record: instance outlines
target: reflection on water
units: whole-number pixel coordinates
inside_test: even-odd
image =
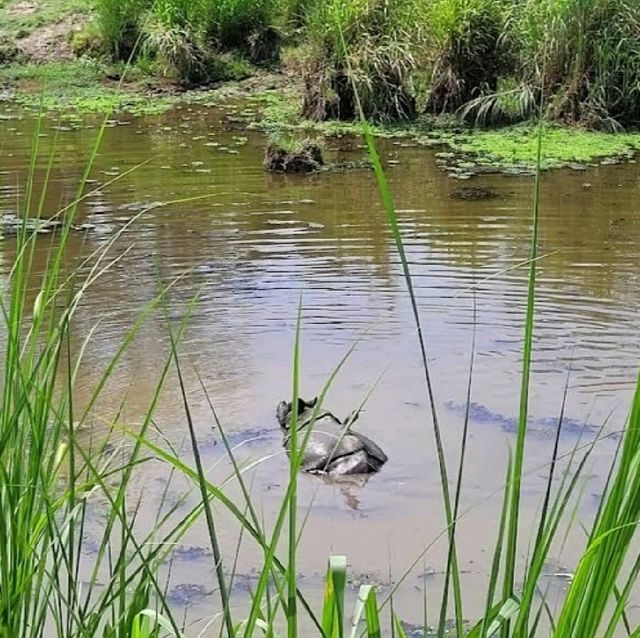
[[[94,285],[74,319],[77,344],[100,322],[87,348],[77,401],[86,399],[127,331],[163,283],[181,277],[168,292],[170,320],[178,323],[198,296],[182,350],[192,407],[207,460],[212,465],[224,457],[199,380],[200,375],[242,456],[265,459],[254,474],[253,491],[267,520],[273,515],[288,472],[274,413],[278,401],[290,394],[291,352],[298,299],[303,299],[302,395],[315,395],[351,343],[359,342],[329,395],[331,410],[345,414],[358,405],[378,376],[385,372],[361,417],[359,426],[388,452],[390,461],[363,489],[333,485],[305,475],[300,481],[301,503],[314,503],[302,542],[300,566],[311,588],[318,583],[329,551],[346,552],[358,577],[386,580],[389,567],[396,578],[443,528],[436,464],[413,324],[399,264],[369,170],[306,176],[267,175],[262,168],[263,136],[229,127],[226,117],[239,107],[224,108],[183,107],[161,117],[121,121],[108,128],[91,175],[90,189],[111,182],[82,202],[80,216],[105,231],[73,235],[66,265],[70,271],[138,213],[111,253],[123,255]],[[383,141],[382,156],[399,160],[387,169],[399,212],[426,332],[438,403],[453,468],[462,422],[472,335],[475,289],[477,346],[470,442],[463,505],[469,509],[460,528],[461,562],[470,599],[481,606],[499,504],[491,495],[500,488],[518,395],[526,278],[528,251],[532,182],[527,178],[485,177],[477,181],[499,192],[499,198],[469,203],[449,196],[457,185],[437,169],[432,151]],[[640,324],[640,222],[636,213],[639,168],[633,164],[589,169],[586,173],[559,171],[544,175],[542,188],[541,251],[531,408],[533,423],[546,424],[531,431],[524,522],[531,522],[544,476],[538,469],[548,458],[568,367],[572,367],[565,448],[592,434],[611,412],[608,431],[622,427],[638,363]],[[124,358],[99,407],[95,427],[115,414],[124,397],[128,422],[141,421],[168,353],[166,323],[161,313],[150,318]],[[67,131],[48,120],[39,139],[41,158],[35,178],[42,185],[50,153],[56,153],[44,207],[53,213],[74,199],[78,179],[95,138],[97,121]],[[2,208],[13,212],[24,189],[34,120],[27,114],[2,121]],[[198,528],[187,539],[194,549],[175,562],[173,577],[177,600],[198,591],[210,610],[211,563],[203,549],[207,536]],[[177,388],[170,382],[157,417],[158,428],[176,445],[185,439],[185,424]],[[411,574],[397,604],[408,620],[420,620],[420,574]],[[359,159],[362,152],[356,140],[331,140],[328,153],[341,159]],[[593,493],[614,452],[615,440],[597,446]],[[436,591],[443,560],[441,544],[425,555],[423,567],[436,570],[428,580]],[[159,464],[149,469],[145,490],[163,490],[168,472]],[[240,570],[249,579],[258,558],[248,542],[240,557]],[[52,237],[39,238],[37,266],[44,269]],[[7,273],[14,254],[13,242],[4,240],[2,270]],[[224,546],[234,548],[238,531],[230,524],[222,529]],[[225,477],[229,467],[219,461],[211,475]],[[181,201],[144,212],[154,202]]]

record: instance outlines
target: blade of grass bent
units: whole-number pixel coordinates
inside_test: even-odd
[[[302,294],[300,294],[297,314],[293,356],[292,419],[289,431],[290,445],[289,481],[291,488],[288,498],[289,513],[288,532],[288,555],[287,576],[288,590],[286,614],[287,618],[287,632],[288,638],[297,638],[297,599],[296,595],[297,587],[296,583],[297,577],[296,570],[297,560],[297,509],[298,457],[304,455],[304,450],[299,450],[297,442],[298,432],[298,412],[300,361],[300,347],[302,304]]]
[[[166,316],[167,327],[170,339],[172,357],[174,361],[190,438],[193,452],[205,516],[207,528],[214,558],[214,567],[218,583],[224,621],[226,627],[228,638],[234,638],[235,633],[231,613],[228,593],[222,558],[214,517],[206,487],[205,475],[194,426],[179,358],[175,339],[168,316]]]
[[[467,448],[473,377],[476,351],[477,321],[477,310],[475,290],[474,289],[473,300],[473,313],[471,351],[467,381],[466,402],[458,468],[451,529],[451,536],[455,538],[456,529],[462,491],[462,485]],[[453,555],[454,544],[450,543],[448,552],[438,629],[438,636],[444,636],[445,628],[449,587],[451,572],[454,568]]]

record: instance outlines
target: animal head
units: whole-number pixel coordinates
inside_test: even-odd
[[[277,407],[276,414],[279,424],[284,429],[288,431],[293,414],[293,406],[291,402],[281,401]],[[304,413],[313,409],[317,403],[318,398],[316,397],[310,401],[306,401],[302,398],[298,398],[298,420],[300,424],[304,424],[305,419],[303,417]]]

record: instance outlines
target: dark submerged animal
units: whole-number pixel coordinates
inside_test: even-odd
[[[298,439],[300,446],[306,434],[306,428],[313,427],[301,463],[301,469],[307,472],[337,476],[371,474],[378,471],[388,459],[385,453],[369,438],[351,429],[351,425],[357,418],[357,413],[342,422],[328,411],[319,410],[314,420],[313,413],[318,399],[308,402],[298,398]],[[285,434],[284,446],[290,452],[290,429],[292,418],[292,404],[283,401],[278,405],[276,413],[279,423]]]

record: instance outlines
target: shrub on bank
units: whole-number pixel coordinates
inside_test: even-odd
[[[399,120],[412,118],[415,113],[415,102],[410,86],[411,73],[417,69],[422,36],[421,18],[424,5],[421,1],[379,0],[345,3],[338,0],[330,0],[313,5],[306,18],[307,46],[302,64],[305,92],[303,111],[305,116],[315,120],[338,119],[352,119],[356,116],[355,86],[366,116],[373,121]]]
[[[436,112],[459,110],[463,115],[472,116],[476,123],[503,124],[530,118],[543,98],[549,119],[598,129],[615,130],[640,123],[640,4],[635,0],[526,0],[523,4],[507,0],[440,0],[434,5],[433,34],[441,46],[431,46],[430,50],[441,51],[433,59],[433,82],[427,109]]]
[[[99,24],[109,53],[115,60],[123,60],[143,58],[147,65],[151,60],[167,76],[193,83],[204,83],[227,78],[223,68],[228,66],[225,62],[228,53],[236,52],[256,64],[277,62],[280,44],[279,32],[276,26],[279,6],[275,0],[199,0],[195,2],[188,0],[121,0],[98,0]]]
[[[150,0],[97,0],[98,24],[103,36],[107,51],[115,60],[125,60],[129,59],[138,45],[140,37],[140,18],[151,6]]]
[[[640,4],[635,0],[528,0],[514,23],[515,38],[520,44],[518,56],[521,65],[520,74],[530,86],[543,87],[549,102],[549,114],[551,118],[569,123],[578,123],[594,128],[616,129],[622,126],[637,125],[640,121]]]
[[[496,92],[500,78],[509,73],[512,65],[507,28],[507,2],[503,0],[434,0],[429,7],[429,62],[431,81],[426,106],[426,111],[437,114],[456,111],[471,101],[481,96]]]
[[[281,43],[297,45],[294,70],[304,83],[303,115],[314,120],[353,119],[356,114],[354,83],[366,116],[374,122],[411,119],[420,107],[431,114],[456,113],[478,124],[503,124],[529,119],[544,94],[551,119],[593,127],[614,129],[640,123],[640,2],[631,0],[264,0],[98,0],[99,27],[108,52],[116,59],[126,60],[137,52],[156,62],[166,75],[198,84],[220,79],[218,56],[232,52],[258,65],[278,62]],[[417,108],[415,78],[427,79]]]

